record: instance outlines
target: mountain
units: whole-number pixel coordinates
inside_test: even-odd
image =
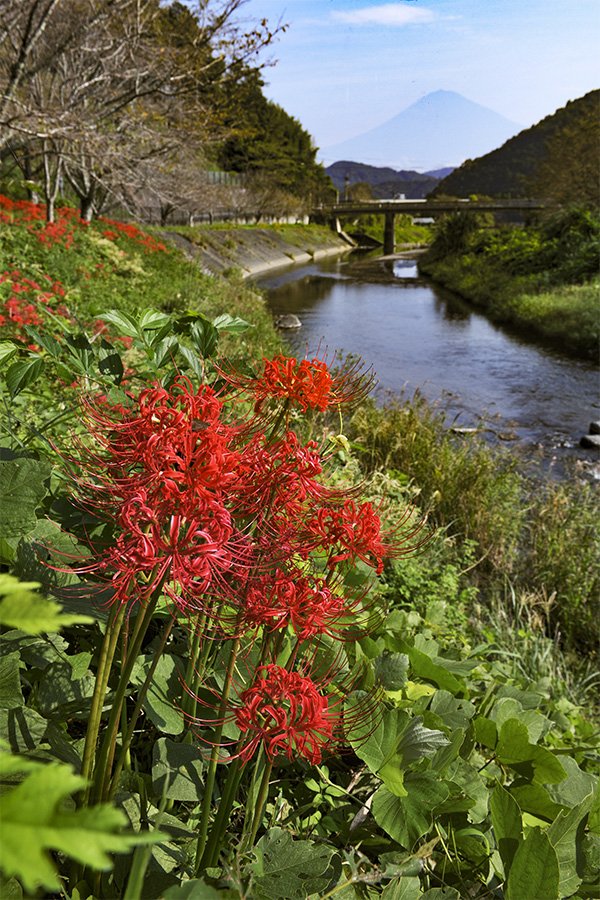
[[[552,196],[558,181],[569,179],[572,201],[581,199],[586,189],[592,191],[598,201],[598,124],[600,120],[600,90],[595,90],[569,103],[530,128],[522,131],[497,149],[477,159],[469,160],[438,184],[434,193],[463,197],[473,194],[483,194],[489,196],[522,196],[532,190],[536,196]],[[548,183],[544,189],[544,172]]]
[[[409,170],[398,170],[388,167],[377,167],[345,160],[341,160],[324,169],[341,195],[347,187],[359,183],[365,183],[369,185],[374,199],[389,198],[399,194],[404,194],[407,199],[420,199],[426,197],[438,184],[440,178],[430,173],[421,173]],[[452,170],[445,169],[445,174]]]
[[[497,147],[520,130],[520,126],[489,109],[473,102],[455,92],[440,90],[427,95],[385,123],[367,132],[323,150],[319,155],[326,165],[341,159],[353,159],[372,165],[414,170],[429,170],[458,165],[466,159],[481,155]]]

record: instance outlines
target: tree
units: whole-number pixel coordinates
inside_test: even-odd
[[[27,147],[27,156],[42,164],[45,194],[49,219],[63,172],[80,200],[82,217],[90,218],[99,199],[110,193],[122,201],[147,187],[165,160],[192,144],[199,148],[224,137],[221,86],[256,66],[257,53],[275,36],[264,21],[248,33],[237,25],[234,17],[244,0],[200,0],[194,13],[178,1],[164,6],[157,0],[0,0],[0,23],[9,34],[0,45],[0,123],[3,127],[3,146]],[[15,28],[9,29],[9,19],[14,18]]]

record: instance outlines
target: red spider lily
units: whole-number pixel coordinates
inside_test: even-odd
[[[298,570],[286,573],[278,569],[273,575],[264,575],[249,586],[243,605],[244,621],[251,626],[263,626],[270,631],[285,628],[289,623],[300,641],[319,634],[330,634],[334,632],[341,619],[349,614],[349,608],[344,597],[334,593],[322,578],[309,579]]]
[[[297,405],[305,412],[309,409],[324,411],[330,406],[357,402],[367,395],[372,385],[372,377],[364,372],[358,364],[351,366],[336,374],[331,373],[326,362],[318,358],[298,360],[292,357],[280,355],[270,360],[265,358],[262,375],[255,377],[244,376],[221,367],[220,374],[228,384],[248,392],[254,399],[256,413],[260,411],[268,400],[283,400],[288,406]]]
[[[400,527],[410,520],[411,510],[407,511],[403,521],[392,533],[382,533],[380,518],[369,501],[359,505],[352,499],[346,499],[341,507],[321,507],[306,524],[305,546],[314,548],[318,546],[332,551],[327,564],[331,568],[343,561],[355,562],[358,558],[376,570],[377,574],[382,574],[384,559],[408,555],[418,547],[411,540],[420,532],[422,521],[402,532]]]
[[[292,761],[301,756],[313,764],[320,764],[324,750],[333,740],[339,716],[329,704],[328,698],[321,693],[310,677],[289,671],[275,664],[259,667],[254,683],[240,694],[239,706],[235,712],[235,722],[242,734],[243,745],[238,755],[245,764],[251,757],[261,744],[269,761],[283,755]]]

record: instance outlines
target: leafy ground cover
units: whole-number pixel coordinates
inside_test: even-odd
[[[511,325],[554,342],[563,349],[581,357],[597,361],[600,336],[600,283],[598,279],[600,236],[598,217],[592,213],[573,210],[535,227],[492,229],[464,213],[448,217],[439,225],[430,250],[420,261],[421,269],[441,283],[484,309],[493,320]]]
[[[575,677],[539,608],[518,589],[513,604],[491,600],[473,574],[481,556],[493,558],[494,571],[517,565],[519,534],[508,528],[521,486],[509,471],[499,480],[496,465],[445,444],[436,455],[423,435],[439,427],[424,410],[410,409],[397,432],[363,401],[367,385],[356,367],[332,372],[323,361],[282,357],[261,300],[240,283],[215,281],[194,273],[186,261],[134,226],[103,221],[84,227],[69,211],[60,213],[61,234],[50,239],[34,208],[4,202],[1,235],[4,319],[0,352],[4,411],[0,479],[0,620],[4,653],[0,661],[2,896],[86,898],[375,898],[502,898],[528,900],[594,897],[600,845],[596,729],[588,708],[595,676]],[[545,585],[552,583],[551,560],[572,550],[566,535],[546,555]],[[454,466],[463,481],[462,497],[448,475]]]

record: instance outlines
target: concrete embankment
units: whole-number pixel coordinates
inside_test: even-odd
[[[261,226],[198,226],[165,230],[162,236],[196,261],[201,269],[207,273],[218,274],[237,269],[247,278],[278,268],[290,265],[301,265],[330,256],[342,255],[353,248],[354,244],[325,227],[314,225],[291,225]]]

